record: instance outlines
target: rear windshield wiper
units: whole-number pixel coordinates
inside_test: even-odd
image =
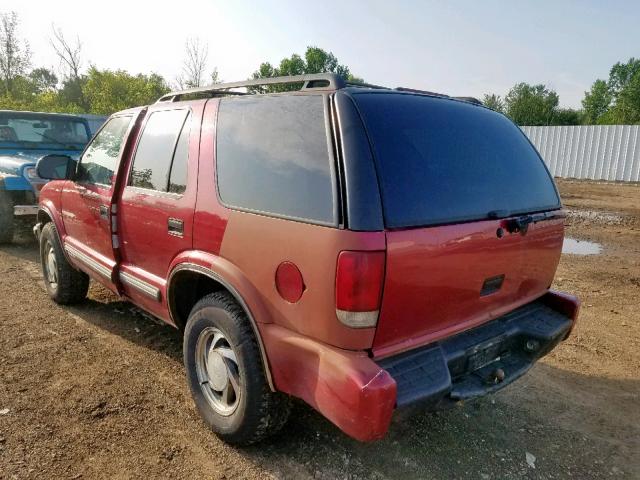
[[[528,214],[509,219],[506,223],[506,228],[509,233],[517,233],[519,232],[523,234],[527,232],[529,225],[544,221],[566,217],[566,212],[560,209],[548,212],[544,212],[532,214]],[[499,218],[505,218],[504,216]]]

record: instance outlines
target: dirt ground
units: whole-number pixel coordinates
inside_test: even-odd
[[[351,440],[303,403],[296,404],[290,423],[270,443],[242,449],[226,446],[205,428],[195,411],[186,385],[181,360],[180,333],[150,320],[95,285],[87,302],[74,308],[60,308],[47,298],[42,284],[36,244],[27,237],[16,245],[0,247],[0,479],[25,478],[197,478],[201,479],[272,478],[404,478],[483,478],[640,478],[640,186],[561,181],[559,185],[569,212],[567,235],[577,239],[600,242],[603,254],[590,256],[563,255],[554,287],[577,294],[584,301],[579,323],[572,336],[521,380],[492,396],[435,414],[415,409],[396,414],[389,435],[382,441],[365,445]]]

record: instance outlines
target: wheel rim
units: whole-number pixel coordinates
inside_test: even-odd
[[[45,262],[46,278],[49,284],[53,289],[57,288],[58,280],[57,275],[58,277],[57,261],[54,250],[50,243],[47,242],[45,251],[46,251]]]
[[[208,327],[199,334],[196,347],[196,369],[199,385],[209,405],[219,414],[225,416],[231,415],[236,409],[239,403],[241,394],[239,368],[236,355],[227,339],[221,331],[214,327]]]

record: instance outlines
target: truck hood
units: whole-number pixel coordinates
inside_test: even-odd
[[[52,151],[49,149],[0,149],[0,173],[11,175],[20,175],[24,167],[29,164],[33,165],[42,157],[52,153],[69,156],[75,160],[77,160],[81,152],[76,150],[58,150]]]

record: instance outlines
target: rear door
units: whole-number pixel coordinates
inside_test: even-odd
[[[118,205],[120,249],[122,260],[119,271],[120,282],[126,295],[151,312],[166,320],[165,295],[166,280],[170,263],[181,252],[192,248],[192,230],[197,184],[197,169],[200,121],[204,102],[192,104],[163,104],[150,107],[129,167],[128,174]]]
[[[545,212],[559,212],[560,203],[554,184],[540,157],[519,129],[503,116],[485,108],[463,102],[420,95],[393,93],[354,94],[371,139],[380,183],[387,242],[387,260],[382,306],[374,343],[376,354],[381,355],[427,343],[479,324],[509,311],[542,295],[551,284],[560,256],[563,234],[563,220],[547,218]],[[537,220],[516,232],[514,219],[531,216]]]
[[[75,263],[112,289],[112,274],[115,264],[114,252],[112,244],[112,238],[110,209],[114,190],[115,177],[127,135],[133,122],[133,113],[111,117],[88,146],[80,159],[75,179],[66,183],[61,196],[62,214],[66,232],[65,243],[65,250]]]

